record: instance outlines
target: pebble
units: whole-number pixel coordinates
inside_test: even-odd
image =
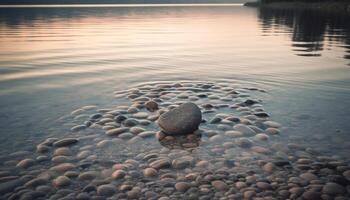
[[[330,195],[339,195],[344,194],[346,190],[345,189],[344,187],[336,183],[330,182],[325,185],[324,186],[322,190],[323,193]]]
[[[60,140],[53,143],[53,146],[56,147],[62,147],[72,145],[78,142],[78,140],[74,138],[67,138]]]
[[[117,179],[121,179],[125,177],[126,173],[124,170],[116,170],[114,173],[113,171],[112,178]]]
[[[97,191],[97,192],[99,195],[108,197],[113,195],[114,193],[115,195],[116,190],[116,186],[115,186],[111,184],[104,184],[106,185],[102,185],[98,186]]]
[[[197,105],[193,103],[188,102],[183,104],[178,107],[171,110],[159,116],[158,123],[162,130],[166,133],[172,135],[180,135],[193,133],[194,131],[198,129],[198,127],[202,120],[202,116],[201,111]]]
[[[261,141],[267,141],[269,138],[269,136],[263,133],[258,133],[260,134],[255,135],[255,138]]]
[[[228,186],[225,182],[217,180],[216,181],[212,181],[211,183],[214,188],[219,191],[224,191],[228,189]]]
[[[94,171],[89,171],[81,173],[78,177],[78,179],[86,181],[90,181],[94,179],[98,176],[98,172]]]
[[[144,119],[148,117],[148,113],[144,112],[139,112],[132,115],[132,116],[137,119]]]
[[[265,172],[272,173],[273,173],[275,169],[276,168],[274,164],[269,162],[270,163],[266,163],[263,167],[263,169]]]
[[[251,128],[245,125],[241,124],[238,124],[233,127],[235,130],[240,132],[244,134],[243,135],[248,137],[256,135],[256,132]]]
[[[57,177],[57,178],[53,180],[53,185],[56,187],[64,187],[70,185],[72,183],[70,179],[68,177],[64,176],[61,176]]]
[[[44,178],[42,178],[38,177],[38,178],[33,179],[27,182],[24,186],[29,187],[36,187],[42,185],[44,185],[48,183],[48,179]]]
[[[251,148],[253,144],[252,141],[246,138],[240,138],[236,140],[236,142],[239,147],[246,148]]]
[[[307,191],[305,192],[304,192],[302,196],[304,198],[302,199],[309,200],[320,200],[321,198],[321,194],[320,192],[312,191]]]
[[[179,182],[175,184],[175,187],[177,191],[182,192],[186,192],[191,186],[189,183],[185,182]]]
[[[158,103],[152,100],[148,101],[145,103],[145,105],[146,109],[151,112],[153,112],[157,110],[158,110],[159,106],[158,108]]]
[[[128,127],[132,127],[138,125],[139,123],[136,119],[130,118],[128,119],[127,119],[124,121],[123,122],[124,126]]]
[[[126,133],[122,133],[118,135],[118,139],[119,138],[126,140],[131,138],[135,136],[131,133],[127,132]]]
[[[243,133],[239,131],[235,131],[231,130],[232,131],[226,131],[225,134],[226,136],[231,137],[243,137]]]
[[[263,190],[268,190],[272,189],[271,185],[269,183],[263,182],[257,182],[256,184],[258,188],[262,189]]]
[[[243,194],[244,199],[252,199],[256,194],[256,192],[255,191],[247,190],[249,191],[245,191]]]
[[[304,173],[299,176],[299,177],[310,182],[310,181],[315,180],[319,179],[318,178],[317,176],[311,173]]]
[[[143,132],[138,134],[139,137],[145,138],[154,137],[156,134],[156,132],[152,131],[145,131]]]
[[[150,167],[155,168],[153,169],[169,168],[171,165],[170,160],[165,158],[161,159],[155,161],[151,163],[150,162]]]
[[[191,156],[184,156],[173,160],[172,162],[172,166],[177,169],[182,169],[186,168],[190,166],[194,163],[194,158]]]
[[[58,148],[54,151],[53,156],[68,156],[72,155],[72,153],[70,149],[66,147],[61,147],[59,148]]]
[[[117,128],[109,130],[106,132],[106,135],[111,136],[115,136],[128,131],[129,129],[130,128],[123,127],[121,128]]]
[[[35,163],[36,162],[32,159],[26,159],[22,160],[19,162],[17,162],[19,163],[15,166],[19,168],[23,168],[25,169],[30,167],[34,165]]]
[[[262,123],[265,124],[265,125],[273,128],[277,128],[281,127],[281,124],[278,123],[273,121],[266,121]]]
[[[153,177],[157,176],[158,173],[156,172],[158,171],[153,168],[147,168],[145,169],[144,169],[143,173],[145,177]]]
[[[71,128],[72,133],[73,132],[77,132],[85,129],[88,127],[85,125],[78,125]]]
[[[277,129],[275,128],[268,128],[264,131],[267,133],[271,135],[277,135],[281,132]]]
[[[56,166],[51,167],[50,170],[58,172],[65,172],[76,168],[76,166],[74,164],[70,163],[63,163],[61,164],[60,164]]]

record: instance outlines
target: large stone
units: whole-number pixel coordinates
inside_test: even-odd
[[[196,104],[188,102],[183,104],[178,107],[171,110],[161,115],[158,120],[158,123],[162,130],[166,133],[170,135],[180,135],[192,133],[196,130],[198,129],[199,123],[200,125],[202,119],[202,115],[200,110],[198,106]]]
[[[335,195],[344,194],[346,190],[345,189],[344,187],[336,183],[330,182],[326,184],[323,188],[322,192],[329,195]]]

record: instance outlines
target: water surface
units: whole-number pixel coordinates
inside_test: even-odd
[[[350,28],[348,15],[314,12],[272,10],[249,8],[238,6],[210,6],[125,7],[78,7],[0,8],[0,106],[1,154],[23,149],[32,149],[34,145],[48,136],[58,136],[49,130],[62,126],[57,119],[80,107],[91,104],[105,107],[118,104],[119,100],[114,98],[113,91],[126,89],[141,84],[151,82],[202,81],[237,83],[247,86],[255,86],[267,90],[268,94],[264,97],[266,110],[284,126],[283,137],[300,136],[309,140],[311,145],[346,155],[349,151],[349,136],[350,68]],[[312,144],[312,137],[318,134],[321,139]]]

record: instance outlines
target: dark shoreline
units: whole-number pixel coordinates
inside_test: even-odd
[[[317,2],[313,3],[307,2],[279,2],[265,3],[253,2],[249,2],[245,4],[244,5],[244,6],[251,7],[262,7],[266,8],[283,9],[290,9],[311,10],[316,10],[334,12],[350,13],[350,2]]]

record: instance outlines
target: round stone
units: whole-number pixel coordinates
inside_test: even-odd
[[[236,142],[239,147],[245,148],[249,148],[253,145],[252,141],[246,138],[238,138]]]
[[[263,133],[258,133],[260,134],[255,135],[255,138],[261,141],[265,141],[269,139],[269,136]]]
[[[99,195],[108,197],[113,195],[116,191],[116,187],[114,185],[110,184],[104,184],[106,185],[101,185],[97,188],[97,192]]]
[[[309,200],[317,200],[321,199],[321,193],[319,192],[311,191],[307,191],[305,192],[304,192],[302,196],[304,198],[302,199]]]
[[[175,184],[175,187],[177,191],[181,192],[185,192],[190,188],[190,184],[186,182],[179,182]]]
[[[156,170],[153,168],[146,168],[143,172],[144,176],[147,177],[153,177],[157,176],[157,170]]]
[[[258,188],[262,189],[263,190],[268,190],[272,189],[271,185],[269,183],[263,182],[257,182],[256,184]]]
[[[154,161],[151,163],[150,164],[151,167],[156,169],[167,168],[171,166],[170,160],[165,158],[164,158],[162,159],[161,159]]]
[[[16,167],[21,168],[28,168],[34,165],[35,163],[36,162],[32,159],[26,159],[22,160],[19,162],[18,163],[16,166]]]
[[[194,163],[194,158],[191,156],[184,156],[173,160],[172,165],[174,168],[179,169],[183,169],[187,167],[188,167]]]
[[[329,195],[338,195],[346,193],[344,192],[346,191],[344,187],[336,183],[330,182],[328,183],[323,187],[322,192]]]
[[[121,127],[123,128],[117,128],[109,130],[106,132],[106,135],[111,136],[119,135],[120,134],[128,131],[130,129],[126,127]]]
[[[233,127],[236,131],[237,131],[241,132],[243,135],[248,137],[256,135],[256,132],[251,128],[250,127],[243,124],[238,124]]]
[[[228,187],[226,183],[222,181],[217,180],[212,182],[211,183],[215,189],[220,191],[224,191],[228,189]]]
[[[64,172],[74,169],[76,166],[74,164],[68,163],[63,163],[61,164],[60,164],[56,166],[50,168],[50,170],[58,172]]]
[[[53,146],[56,147],[62,147],[72,145],[78,142],[78,140],[74,138],[67,138],[60,140],[53,143]]]
[[[154,112],[154,111],[158,110],[158,103],[152,100],[148,101],[145,103],[145,105],[146,109],[150,111],[150,112]]]
[[[120,179],[124,178],[124,177],[126,174],[127,173],[123,170],[115,170],[117,171],[113,172],[112,177],[115,179]]]
[[[198,127],[202,120],[202,116],[201,111],[197,105],[193,103],[189,102],[183,104],[178,107],[171,110],[161,115],[158,120],[158,123],[162,130],[166,133],[172,135],[180,135],[193,133],[194,131],[198,129]]]
[[[299,177],[303,179],[309,181],[316,180],[319,178],[317,176],[312,173],[304,173],[299,176]]]
[[[56,187],[63,187],[67,186],[71,184],[71,180],[68,177],[64,176],[61,176],[57,177],[57,178],[53,180],[53,185]]]

